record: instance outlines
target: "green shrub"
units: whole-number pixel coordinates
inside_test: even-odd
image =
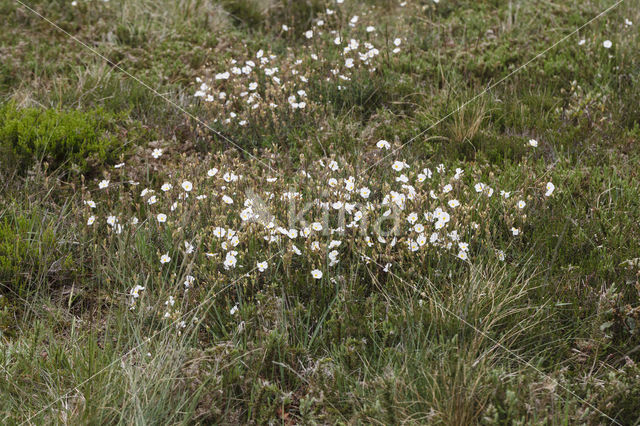
[[[115,162],[124,145],[116,134],[122,118],[99,109],[86,112],[78,111],[64,111],[56,109],[26,108],[20,110],[12,102],[0,107],[0,153],[7,163],[15,166],[18,170],[23,171],[39,159],[47,162],[53,170],[61,167],[83,173],[90,171],[92,167]]]

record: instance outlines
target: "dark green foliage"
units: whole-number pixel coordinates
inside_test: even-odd
[[[85,173],[90,172],[99,165],[114,164],[122,152],[125,145],[118,133],[118,123],[121,118],[98,109],[86,112],[80,111],[64,111],[56,109],[25,108],[21,109],[8,102],[0,110],[0,149],[6,162],[4,166],[9,164],[17,166],[18,170],[26,171],[34,162],[40,159],[49,164],[50,169],[57,169],[61,167],[68,170]]]

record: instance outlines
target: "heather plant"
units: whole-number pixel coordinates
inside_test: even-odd
[[[72,111],[61,111],[53,109],[18,108],[12,103],[7,103],[0,110],[0,144],[5,166],[10,163],[17,163],[19,169],[26,170],[36,161],[46,162],[54,170],[61,167],[80,173],[87,173],[101,165],[115,164],[124,151],[125,145],[117,136],[118,128],[118,117],[99,110],[90,112]],[[131,136],[135,138],[135,132]]]

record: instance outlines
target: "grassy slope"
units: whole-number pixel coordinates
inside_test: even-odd
[[[291,259],[274,260],[272,276],[239,285],[212,266],[192,265],[202,285],[180,301],[185,311],[208,301],[196,314],[199,320],[179,334],[158,315],[185,269],[163,270],[156,267],[158,251],[189,234],[205,238],[224,214],[214,206],[185,217],[165,230],[151,225],[123,238],[87,230],[84,204],[99,178],[140,180],[141,188],[206,170],[212,162],[259,176],[259,166],[165,102],[10,0],[0,0],[0,16],[5,16],[10,30],[0,33],[0,97],[21,107],[99,111],[120,116],[115,138],[128,143],[119,158],[134,169],[127,175],[104,164],[84,174],[50,169],[46,155],[27,170],[1,163],[0,204],[0,340],[0,419],[5,423],[25,421],[52,401],[56,402],[32,422],[113,423],[263,422],[268,419],[313,422],[556,423],[605,422],[593,406],[626,425],[640,422],[634,407],[639,406],[638,266],[624,262],[639,257],[640,226],[638,162],[640,78],[638,12],[631,2],[622,5],[434,127],[403,150],[401,158],[463,168],[480,179],[491,179],[498,188],[533,187],[549,176],[559,189],[545,205],[531,199],[523,239],[514,243],[494,228],[486,244],[509,247],[506,263],[497,262],[490,246],[478,249],[472,266],[461,268],[442,261],[426,268],[404,258],[392,277],[361,261],[355,250],[341,262],[338,284],[319,294]],[[376,73],[355,74],[342,92],[318,79],[308,88],[319,101],[303,114],[285,114],[274,120],[257,115],[244,127],[214,122],[220,110],[194,101],[195,77],[225,71],[223,60],[265,47],[280,55],[306,49],[301,36],[322,2],[287,7],[276,1],[183,2],[114,1],[104,2],[32,1],[36,9],[137,77],[204,119],[247,149],[258,149],[274,158],[280,172],[289,176],[308,159],[327,154],[356,164],[380,138],[399,144],[408,140],[613,3],[604,1],[574,2],[441,1],[437,7],[425,0],[400,9],[395,1],[345,2],[344,17],[358,14],[392,39],[403,37],[402,53],[383,57]],[[101,200],[111,213],[145,216],[133,193],[116,186]],[[126,294],[135,283],[145,286],[144,309],[128,310]],[[389,174],[389,160],[368,172],[372,182]],[[484,224],[498,223],[503,213],[498,209],[482,212]],[[273,254],[246,249],[247,258],[261,260]],[[149,160],[154,147],[166,149],[161,161]],[[334,59],[340,52],[330,44],[320,54]],[[524,146],[529,137],[540,140],[535,152]],[[522,365],[505,347],[535,366]],[[233,317],[228,311],[240,300],[241,310]],[[614,42],[611,50],[600,47],[606,38]],[[281,31],[282,22],[294,28],[288,34]],[[462,316],[476,331],[446,311]]]

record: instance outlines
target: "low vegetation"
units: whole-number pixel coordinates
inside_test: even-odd
[[[633,3],[599,0],[559,2],[435,0],[251,0],[198,1],[96,0],[19,2],[0,0],[6,28],[0,34],[0,422],[8,424],[263,424],[640,424],[640,180],[638,176],[640,125],[637,102],[640,97],[640,14]]]

